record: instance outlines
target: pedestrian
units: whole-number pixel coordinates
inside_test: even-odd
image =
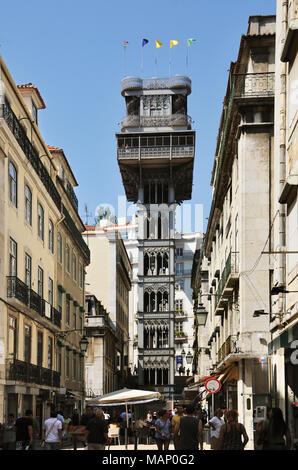
[[[281,409],[276,407],[270,409],[268,413],[268,420],[264,422],[259,423],[257,427],[257,433],[260,434],[256,444],[261,446],[262,450],[291,450],[291,437],[289,429],[284,420],[283,415]]]
[[[235,410],[229,410],[225,415],[226,423],[221,427],[219,436],[218,441],[218,450],[243,450],[249,440],[244,425],[238,422],[238,412]],[[243,441],[241,440],[243,435]]]
[[[45,450],[59,450],[62,445],[62,422],[58,419],[56,410],[51,410],[50,414],[50,418],[44,421],[45,439]]]
[[[79,431],[80,431],[80,433],[85,431],[88,424],[90,420],[94,418],[95,416],[94,412],[93,407],[87,405],[85,413],[82,416],[80,421],[80,425],[81,427]],[[85,448],[87,445],[87,444],[84,438],[83,444]],[[75,438],[77,437],[75,436],[74,436]]]
[[[64,424],[64,418],[63,413],[60,409],[60,411],[58,411],[57,415],[57,419],[61,421],[62,424]]]
[[[97,410],[95,417],[88,421],[86,428],[87,433],[86,438],[88,445],[88,450],[105,450],[105,446],[108,442],[108,426],[107,421],[104,417],[102,410]]]
[[[186,407],[186,416],[181,417],[176,429],[174,437],[176,440],[180,432],[179,450],[197,450],[200,442],[200,449],[203,450],[203,442],[202,421],[194,416],[195,410],[193,406],[190,405]]]
[[[156,420],[155,425],[156,430],[155,435],[155,439],[157,444],[158,450],[168,450],[171,436],[170,433],[170,428],[171,422],[169,418],[168,417],[168,412],[167,410],[163,410],[159,412],[159,418]]]
[[[178,404],[178,406],[174,409],[176,410],[175,415],[173,415],[171,422],[171,436],[174,442],[174,446],[175,450],[179,450],[180,448],[180,432],[176,432],[176,426],[177,428],[181,417],[186,416],[184,412],[184,408],[182,404]]]
[[[151,424],[153,419],[152,414],[150,410],[149,409],[146,417],[146,420],[149,425]]]
[[[2,446],[3,450],[16,450],[16,430],[15,423],[14,414],[10,413],[8,416],[8,418],[7,422],[4,422],[2,428],[3,433],[3,437]]]
[[[211,437],[211,449],[214,450],[219,450],[217,449],[218,445],[218,442],[221,426],[225,424],[223,417],[223,413],[221,409],[217,409],[212,419],[210,419],[208,423],[211,429],[210,435]]]
[[[25,416],[17,419],[15,424],[16,428],[16,450],[28,450],[32,448],[33,434],[33,414],[32,410],[26,410]]]

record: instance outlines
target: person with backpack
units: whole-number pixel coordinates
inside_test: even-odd
[[[45,434],[45,450],[59,450],[62,445],[62,423],[57,417],[57,411],[51,409],[50,418],[45,420],[44,424]]]
[[[200,442],[200,449],[203,450],[203,429],[202,420],[194,416],[195,410],[193,406],[190,405],[186,407],[186,416],[182,416],[179,421],[176,427],[174,435],[174,438],[176,441],[180,432],[179,446],[179,450],[197,450]]]
[[[217,450],[243,450],[249,440],[247,433],[243,424],[238,423],[238,412],[235,410],[229,410],[225,415],[226,423],[221,426],[218,442]],[[241,439],[243,435],[243,440]]]

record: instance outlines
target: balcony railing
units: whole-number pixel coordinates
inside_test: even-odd
[[[61,328],[61,313],[39,296],[36,292],[31,289],[23,282],[15,276],[7,276],[7,297],[12,299],[16,299],[26,306],[30,308],[36,312],[41,316],[46,318],[57,326]]]
[[[2,114],[0,110],[0,117],[3,117],[5,121],[18,143],[22,149],[25,155],[32,165],[35,171],[40,178],[47,191],[56,205],[60,212],[61,208],[61,198],[47,170],[41,161],[39,155],[37,151],[33,146],[27,136],[26,132],[24,128],[20,123],[16,116],[12,110],[7,100],[5,100],[5,104],[2,105]]]
[[[233,75],[233,78],[235,86],[235,98],[243,97],[241,98],[252,97],[269,97],[274,96],[274,91],[275,77],[274,73],[248,73],[246,74],[241,74]]]
[[[237,275],[239,272],[239,252],[230,252],[226,262],[225,267],[223,271],[219,282],[217,291],[215,295],[215,301],[216,307],[222,295],[223,291],[226,286],[228,281],[229,281],[231,275]]]
[[[190,130],[191,126],[192,120],[190,116],[183,114],[171,114],[173,115],[161,116],[146,116],[132,115],[124,117],[121,122],[121,128],[127,128],[156,127],[170,127],[168,126],[178,127],[183,126]]]
[[[66,190],[71,201],[77,210],[78,210],[78,200],[73,188],[69,182],[67,182],[67,185]]]
[[[219,363],[225,359],[229,354],[235,353],[237,352],[236,347],[237,335],[232,335],[227,338],[227,339],[223,344],[219,350],[218,353],[217,358],[218,356],[218,363]]]
[[[15,359],[12,360],[8,360],[6,376],[6,379],[9,380],[19,381],[23,383],[30,383],[60,388],[60,374],[56,371],[22,361]]]
[[[181,331],[175,331],[174,336],[175,341],[187,341],[188,337],[188,336],[185,332]]]
[[[130,159],[146,158],[150,158],[175,157],[193,157],[194,153],[194,146],[164,146],[160,147],[140,147],[118,148],[117,153],[118,159]]]

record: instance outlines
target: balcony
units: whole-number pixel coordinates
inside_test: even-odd
[[[7,276],[7,296],[11,301],[12,303],[16,303],[19,307],[19,303],[33,310],[41,316],[46,318],[59,328],[61,327],[61,313],[46,301],[39,296],[36,292],[31,289],[23,282],[15,276]]]
[[[194,155],[194,146],[171,146],[157,147],[153,147],[143,147],[121,148],[117,148],[117,154],[118,160],[138,160],[139,158],[144,159],[152,159],[173,158],[180,159],[188,157],[193,159]]]
[[[121,93],[124,97],[125,92],[130,91],[142,90],[147,89],[147,90],[176,89],[187,89],[187,94],[191,94],[191,80],[189,77],[182,75],[177,75],[172,77],[166,78],[150,78],[144,79],[137,77],[126,77],[122,79],[121,84]]]
[[[7,100],[5,100],[5,104],[2,105],[2,113],[0,109],[0,117],[4,118],[5,121],[19,145],[23,151],[26,157],[30,162],[32,166],[42,182],[44,186],[54,202],[58,209],[61,210],[61,198],[54,183],[51,178],[47,170],[41,161],[37,150],[33,146],[28,138],[25,130],[12,110]]]
[[[275,76],[273,72],[271,73],[253,73],[241,74],[233,75],[234,95],[235,98],[252,98],[274,97]]]
[[[69,213],[63,204],[62,205],[62,212],[65,217],[64,220],[65,223],[71,233],[86,257],[90,262],[90,252],[89,248],[85,242],[83,238],[81,233],[76,226]]]
[[[192,120],[190,116],[183,114],[171,114],[173,115],[155,116],[147,116],[131,115],[124,117],[121,121],[121,130],[129,128],[157,127],[183,127],[187,129],[191,129]]]
[[[187,312],[182,309],[178,310],[176,310],[174,311],[175,315],[175,319],[178,319],[187,318],[188,316]]]
[[[17,381],[28,384],[32,383],[33,384],[43,385],[51,387],[60,387],[60,374],[56,371],[15,359],[11,359],[13,360],[8,360],[6,372],[6,379],[9,380]]]
[[[175,331],[174,336],[175,343],[176,342],[187,342],[188,338],[188,336],[185,332],[181,331]]]
[[[236,346],[237,339],[237,335],[232,335],[227,338],[227,339],[223,344],[219,350],[217,356],[217,362],[219,363],[223,361],[228,355],[238,352]]]
[[[223,304],[232,293],[235,286],[238,282],[239,276],[239,252],[230,252],[226,262],[225,267],[220,278],[215,296],[215,315],[222,313],[223,309]]]

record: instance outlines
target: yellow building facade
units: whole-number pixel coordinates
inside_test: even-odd
[[[26,409],[33,409],[33,415],[40,418],[40,422],[49,415],[50,405],[61,406],[69,413],[74,406],[82,405],[84,395],[83,376],[84,360],[79,347],[79,342],[83,332],[84,316],[84,270],[89,261],[89,251],[81,236],[84,227],[78,213],[73,187],[77,184],[62,150],[46,146],[38,127],[38,111],[46,107],[37,88],[31,84],[16,86],[4,62],[0,57],[1,75],[0,106],[0,423],[7,418],[9,412],[16,416],[23,415]],[[62,167],[64,171],[64,181],[62,177]]]

